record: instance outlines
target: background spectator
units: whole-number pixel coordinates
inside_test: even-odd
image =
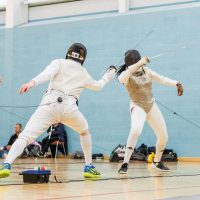
[[[54,142],[59,140],[60,142],[64,142],[64,147],[67,155],[67,135],[63,124],[59,123],[55,123],[57,124],[54,124],[48,128],[47,133],[50,135],[46,137],[42,140],[42,155],[44,155],[46,151],[47,152],[49,146],[51,149],[52,158],[53,157],[55,157],[55,153],[56,147],[55,145],[50,145]],[[58,148],[58,149],[63,155],[65,154],[63,148]]]
[[[0,148],[1,151],[3,151],[2,156],[5,158],[10,149],[12,145],[18,137],[21,132],[22,132],[22,125],[19,123],[18,122],[15,126],[15,132],[10,138],[7,144],[7,145],[4,146]]]
[[[22,125],[19,123],[18,122],[15,126],[15,132],[10,138],[6,146],[5,145],[5,150],[9,151],[12,145],[18,137],[22,130]]]

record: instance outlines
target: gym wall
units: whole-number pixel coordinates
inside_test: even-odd
[[[88,49],[88,56],[85,63],[87,69],[95,79],[99,79],[105,70],[110,65],[118,65],[123,64],[123,55],[126,50],[133,48],[138,44],[137,48],[143,55],[152,56],[170,51],[175,51],[154,60],[149,64],[150,68],[161,74],[171,78],[176,79],[183,83],[184,89],[184,96],[180,97],[177,96],[176,88],[173,88],[154,84],[154,95],[157,100],[193,122],[199,124],[200,120],[199,108],[200,98],[200,78],[199,80],[200,68],[199,54],[200,46],[200,19],[199,6],[189,8],[138,13],[131,12],[128,14],[122,15],[118,14],[105,16],[97,18],[83,19],[78,20],[74,19],[67,19],[65,21],[54,23],[49,22],[44,25],[27,25],[12,29],[8,29],[0,28],[0,73],[4,78],[4,82],[0,87],[0,105],[22,106],[37,105],[45,92],[47,84],[34,88],[27,94],[19,95],[18,91],[21,84],[28,81],[44,69],[49,64],[51,60],[58,58],[64,58],[66,50],[71,43],[76,42],[82,42]],[[97,93],[91,91],[85,90],[80,99],[80,109],[86,117],[88,121],[93,140],[93,153],[102,153],[109,154],[114,147],[118,144],[125,144],[128,136],[130,127],[129,98],[123,86],[115,79],[101,91]],[[172,113],[160,106],[168,127],[169,137],[168,148],[172,148],[177,152],[179,156],[190,157],[199,157],[199,146],[200,136],[198,128],[181,119]],[[36,108],[4,108],[0,107],[0,144],[5,145],[8,139],[13,132],[15,123],[20,122],[25,126],[27,120]],[[150,146],[155,145],[155,137],[149,126],[146,124],[137,145],[144,143]],[[79,138],[78,134],[67,128],[69,140],[69,152],[73,152],[80,149]],[[150,32],[152,32],[144,41],[143,38]],[[184,45],[187,49],[181,49]]]

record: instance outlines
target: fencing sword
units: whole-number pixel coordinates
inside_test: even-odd
[[[148,33],[143,36],[145,37],[143,37],[137,42],[133,48],[135,49],[137,47],[146,39],[155,31],[152,29],[151,30],[147,32]],[[118,62],[116,66],[116,70],[118,71],[119,69],[118,65],[122,62],[124,58],[122,58],[122,60],[121,58],[119,62]],[[107,70],[110,70],[110,66],[108,69],[104,70],[99,74],[103,75],[106,71],[107,73]],[[126,54],[129,55],[129,54],[130,53]]]
[[[178,51],[188,48],[185,46],[183,46],[179,48],[174,50],[171,50],[158,54],[151,57],[150,56],[150,61],[160,57],[166,55],[177,52]]]
[[[143,37],[137,42],[133,48],[134,49],[137,47],[151,35],[154,31],[153,29],[151,30],[148,32],[146,32],[148,33],[143,36],[145,37]],[[117,66],[122,62],[124,58],[120,59],[120,60],[116,66]],[[127,53],[127,55],[126,56],[130,54],[131,53]],[[119,68],[118,66],[117,69]]]

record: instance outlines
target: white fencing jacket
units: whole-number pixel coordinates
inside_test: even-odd
[[[44,71],[39,74],[39,75],[32,79],[35,83],[35,85],[38,85],[50,80],[49,87],[48,85],[48,90],[52,90],[52,89],[60,91],[68,95],[73,96],[78,99],[82,91],[86,88],[93,90],[99,90],[103,88],[115,75],[115,70],[110,70],[105,73],[101,80],[97,81],[92,78],[84,67],[79,63],[75,61],[68,59],[56,59],[51,62],[50,65],[48,65]]]

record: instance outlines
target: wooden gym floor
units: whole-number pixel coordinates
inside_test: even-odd
[[[151,169],[151,165],[143,162],[135,162],[130,164],[128,175],[118,175],[117,172],[119,165],[118,163],[110,163],[107,161],[103,161],[95,162],[95,166],[102,172],[102,180],[84,180],[82,176],[83,166],[84,165],[82,160],[75,160],[60,158],[56,160],[52,159],[19,159],[14,163],[11,177],[4,179],[0,179],[0,200],[20,200],[24,199],[31,200],[68,200],[66,199],[81,200],[144,200],[163,199],[200,200],[200,162],[190,162],[168,163],[168,165],[171,169],[171,173],[159,173]],[[34,168],[36,166],[46,166],[53,171],[50,179],[50,183],[46,184],[24,184],[22,180],[22,176],[18,175],[21,171]],[[63,183],[56,183],[54,176],[55,174],[59,182],[60,180]]]

